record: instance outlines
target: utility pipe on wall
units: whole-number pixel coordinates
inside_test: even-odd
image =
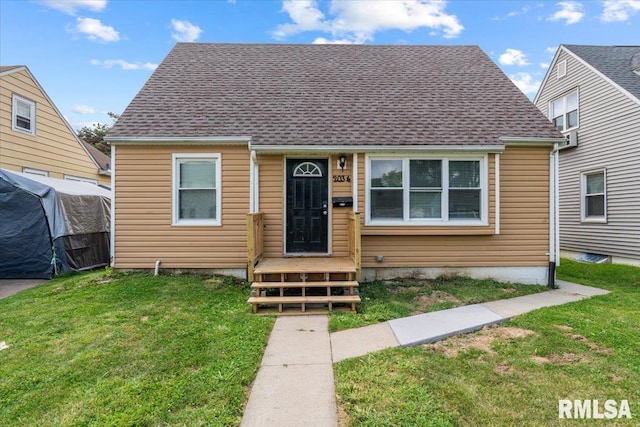
[[[552,289],[556,288],[555,281],[555,275],[556,265],[559,265],[559,193],[559,148],[558,143],[555,143],[553,149],[550,154],[550,193],[549,200],[550,204],[549,237],[549,258],[548,281],[548,287]]]
[[[154,276],[157,276],[159,272],[159,268],[161,261],[159,258],[155,263]]]

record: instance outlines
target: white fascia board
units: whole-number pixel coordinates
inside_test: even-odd
[[[566,139],[562,137],[554,138],[543,138],[521,137],[512,137],[504,136],[499,138],[505,145],[520,146],[543,146],[547,145],[551,146],[555,143],[561,143],[566,141]]]
[[[222,144],[238,144],[242,145],[251,143],[252,136],[206,136],[204,137],[109,137],[105,138],[105,141],[113,145],[149,145],[162,144],[191,145]]]
[[[450,152],[454,151],[465,152],[499,153],[504,151],[505,147],[503,144],[481,145],[408,145],[404,146],[390,145],[358,145],[336,146],[319,145],[315,146],[301,145],[250,145],[250,149],[257,152],[272,153],[326,153],[349,152],[371,153],[382,152],[380,153],[399,152]]]
[[[3,77],[10,74],[21,71],[26,70],[27,70],[27,67],[25,66],[17,66],[14,68],[12,68],[0,73],[0,77]]]

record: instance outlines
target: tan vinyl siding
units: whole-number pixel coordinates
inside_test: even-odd
[[[260,211],[264,213],[265,229],[264,240],[266,257],[284,257],[284,223],[285,219],[284,210],[285,199],[284,194],[285,182],[283,173],[286,169],[285,160],[286,156],[278,155],[259,155],[258,160],[260,171]],[[329,159],[329,202],[329,214],[331,218],[329,225],[331,248],[331,256],[346,257],[348,249],[346,238],[348,234],[347,225],[347,214],[352,208],[332,208],[331,203],[331,197],[352,197],[352,182],[333,182],[333,175],[343,175],[353,177],[351,155],[348,156],[348,164],[344,171],[337,168],[338,155],[332,155]],[[309,158],[322,158],[325,156],[310,156]]]
[[[475,227],[363,227],[362,248],[362,263],[364,267],[455,267],[544,266],[548,264],[549,236],[549,148],[524,148],[508,147],[500,157],[500,235],[495,235],[495,157],[491,154],[489,179],[490,199],[490,226],[485,228],[484,235],[473,235]],[[362,155],[359,175],[364,181],[364,160]],[[364,211],[364,194],[360,194],[360,211]],[[375,262],[377,255],[384,256],[384,262]],[[395,234],[388,233],[391,228],[396,230]],[[386,235],[377,235],[378,230]]]
[[[284,250],[283,242],[284,230],[284,199],[283,195],[284,187],[284,175],[285,165],[283,156],[279,155],[258,155],[260,194],[259,203],[260,211],[264,213],[264,257],[282,257]]]
[[[640,259],[640,104],[633,101],[614,86],[571,55],[561,50],[557,61],[567,60],[567,76],[558,80],[554,68],[537,98],[537,107],[548,117],[548,103],[577,87],[579,92],[579,110],[578,147],[560,151],[560,248],[578,252],[589,252]],[[597,169],[606,169],[607,211],[607,223],[581,222],[581,173]]]
[[[249,154],[246,146],[155,146],[151,147],[129,146],[118,146],[115,175],[115,268],[126,269],[153,268],[156,260],[160,259],[162,268],[175,269],[221,269],[246,267],[246,216],[249,211]],[[222,226],[172,226],[172,153],[219,153],[221,157]]]
[[[65,122],[60,116],[36,83],[26,71],[22,70],[1,77],[0,94],[0,167],[13,171],[22,172],[24,167],[48,171],[50,177],[61,179],[66,175],[98,180],[101,184],[110,185],[110,177],[98,174],[98,168],[75,137]],[[12,129],[12,100],[14,94],[36,103],[35,136],[20,132]]]

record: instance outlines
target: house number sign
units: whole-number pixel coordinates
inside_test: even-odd
[[[349,175],[333,175],[333,182],[351,182],[351,176]]]

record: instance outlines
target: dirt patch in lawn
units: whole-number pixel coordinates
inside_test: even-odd
[[[555,364],[566,365],[578,362],[582,362],[587,360],[586,356],[577,355],[573,353],[563,353],[562,355],[556,354],[551,354],[545,357],[537,356],[532,356],[531,360],[538,364],[544,364],[548,363]]]
[[[428,295],[420,295],[416,296],[413,300],[423,305],[431,305],[435,303],[442,302],[452,302],[456,304],[460,303],[460,300],[454,296],[446,292],[437,290]]]
[[[464,352],[470,349],[475,349],[483,351],[490,354],[494,353],[491,347],[493,342],[497,339],[510,340],[521,339],[536,333],[533,331],[515,327],[486,327],[476,333],[452,337],[443,341],[431,344],[426,344],[422,346],[426,350],[444,353],[448,357],[456,357],[460,352]]]
[[[579,341],[583,343],[593,351],[601,354],[605,354],[610,355],[614,353],[612,349],[601,347],[596,344],[592,342],[587,338],[582,335],[578,334],[569,334],[573,329],[572,327],[564,325],[553,325],[557,328],[564,332],[574,340]]]

